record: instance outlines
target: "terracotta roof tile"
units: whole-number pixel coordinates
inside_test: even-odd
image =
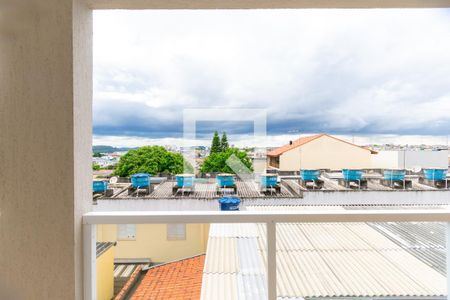
[[[275,149],[267,153],[267,157],[268,156],[276,157],[292,149],[299,147],[321,137],[326,136],[345,143],[367,150],[374,154],[377,153],[377,152],[367,148],[353,144],[335,137],[327,134],[316,134],[318,135],[309,136],[300,138],[292,142],[292,144],[288,144]]]
[[[292,142],[292,144],[289,144],[282,146],[267,153],[268,156],[278,156],[292,149],[296,148],[312,141],[326,134],[319,134],[317,135],[309,136],[300,138]]]
[[[130,300],[157,300],[161,299],[176,300],[180,299],[187,300],[195,300],[200,299],[200,296],[205,255],[201,255],[190,258],[184,259],[154,267],[148,270],[146,274],[133,294]]]

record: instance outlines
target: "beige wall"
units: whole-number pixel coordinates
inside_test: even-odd
[[[91,178],[90,160],[91,144],[91,111],[92,87],[90,21],[92,11],[84,10],[73,1],[65,0],[29,1],[1,1],[0,34],[0,264],[0,299],[49,299],[82,299],[81,215],[91,208],[90,182]],[[75,11],[77,15],[76,23],[72,17]]]
[[[96,261],[97,295],[97,300],[111,300],[114,295],[114,247],[110,247],[110,248],[99,256]]]
[[[301,169],[324,169],[339,170],[345,168],[353,168],[357,169],[362,168],[371,168],[371,155],[370,151],[349,144],[327,136],[323,136],[300,147],[298,147],[286,152],[280,156],[280,170],[285,171],[298,171]]]
[[[126,240],[117,240],[117,225],[98,225],[97,236],[98,241],[117,241],[117,245],[115,248],[115,258],[149,258],[154,262],[165,262],[200,254],[206,252],[206,247],[209,229],[209,224],[186,224],[186,240],[167,240],[167,225],[163,224],[138,224],[136,227],[136,239],[132,241]]]

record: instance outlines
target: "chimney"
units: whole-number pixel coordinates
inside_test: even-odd
[[[293,142],[291,141],[293,140],[289,141],[289,145],[292,145]]]

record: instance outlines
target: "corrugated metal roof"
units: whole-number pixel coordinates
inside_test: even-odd
[[[212,255],[206,255],[205,266],[204,273],[237,273],[239,269],[238,268],[239,263],[238,259],[237,246],[237,239],[228,237],[220,238],[211,237],[208,241],[207,253],[212,253]],[[210,226],[213,227],[213,224]]]
[[[409,297],[441,296],[446,294],[446,280],[444,276],[422,261],[418,259],[400,245],[365,223],[327,223],[319,224],[283,223],[277,225],[277,292],[280,299],[299,299],[313,297]],[[227,299],[264,299],[266,294],[265,270],[266,259],[265,224],[237,224],[235,230],[241,226],[248,227],[244,232],[253,231],[252,226],[259,233],[259,237],[250,236],[242,237],[237,230],[231,235],[229,229],[221,229],[216,227],[230,226],[230,224],[212,224],[212,231],[215,235],[208,239],[214,243],[208,246],[207,257],[211,256],[205,267],[202,295],[202,300],[217,299],[218,286],[222,284],[221,290],[227,290]],[[229,254],[217,249],[220,239],[226,240]],[[231,257],[235,264],[232,269],[225,263]],[[441,239],[437,237],[436,244],[440,243]],[[221,232],[227,236],[219,238]],[[269,209],[260,207],[254,209]],[[229,240],[235,240],[234,244]]]
[[[402,222],[398,223],[388,222],[390,223],[369,223],[368,225],[381,233],[395,243],[443,275],[446,275],[446,269],[445,234],[445,224],[439,223]]]
[[[110,248],[116,245],[116,242],[97,242],[96,245],[96,256],[97,258],[107,251]]]

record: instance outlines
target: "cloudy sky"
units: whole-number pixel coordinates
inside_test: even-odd
[[[413,143],[425,142],[445,144],[450,131],[450,10],[254,10],[154,11],[94,11],[94,144],[107,144],[119,146],[137,146],[150,143],[172,144],[182,137],[183,129],[182,116],[184,108],[255,108],[267,110],[267,144],[281,144],[301,134],[324,132],[348,137],[356,136],[361,143],[403,141]],[[198,136],[202,138],[209,135],[212,130],[225,130],[238,140],[245,140],[253,128],[248,122],[225,123],[218,121],[198,125]]]

